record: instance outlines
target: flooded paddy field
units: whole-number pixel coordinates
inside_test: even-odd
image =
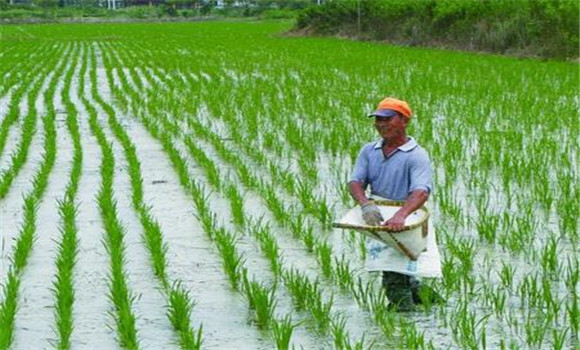
[[[572,349],[577,349],[580,320],[579,295],[580,132],[578,64],[398,47],[336,39],[285,37],[288,22],[206,22],[200,23],[17,25],[0,27],[0,189],[1,239],[0,272],[0,349]],[[409,132],[429,153],[437,175],[429,206],[442,257],[443,278],[426,282],[447,299],[446,305],[428,306],[417,312],[399,314],[388,311],[378,276],[365,272],[366,251],[362,234],[331,228],[332,221],[354,206],[345,185],[362,144],[378,139],[368,115],[385,95],[408,100],[414,111]]]

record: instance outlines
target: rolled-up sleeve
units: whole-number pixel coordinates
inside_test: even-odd
[[[365,146],[360,151],[354,168],[352,172],[351,177],[349,183],[354,181],[359,182],[365,186],[368,184],[368,179],[369,157],[369,153],[368,148],[370,147]]]
[[[429,158],[425,152],[421,152],[415,157],[410,160],[409,177],[410,181],[409,192],[410,193],[416,190],[424,190],[431,193],[433,188],[433,169]]]

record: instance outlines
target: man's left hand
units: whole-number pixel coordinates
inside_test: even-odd
[[[390,230],[398,232],[403,230],[403,229],[405,225],[405,216],[402,214],[396,213],[396,214],[384,223],[383,225],[388,227]]]

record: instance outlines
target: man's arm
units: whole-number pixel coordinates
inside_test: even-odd
[[[350,193],[354,200],[359,203],[362,211],[362,216],[364,220],[367,225],[375,226],[379,226],[384,219],[378,207],[374,202],[369,200],[366,196],[365,191],[365,186],[361,183],[357,181],[350,181],[349,184]]]
[[[414,190],[411,194],[406,200],[404,205],[395,213],[393,217],[388,220],[384,223],[385,226],[389,226],[393,231],[402,231],[404,226],[405,219],[413,212],[422,207],[427,200],[429,196],[429,192],[425,190]]]
[[[352,181],[350,182],[349,183],[349,189],[351,197],[358,203],[362,206],[363,205],[369,201],[370,200],[366,197],[365,190],[362,183],[357,181]]]

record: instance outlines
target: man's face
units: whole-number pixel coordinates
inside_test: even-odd
[[[375,117],[374,125],[377,131],[382,138],[387,139],[395,139],[405,135],[405,131],[407,120],[398,115],[391,117]]]

